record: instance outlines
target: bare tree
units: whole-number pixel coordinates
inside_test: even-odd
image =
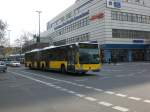
[[[21,36],[23,43],[23,45],[28,45],[30,41],[30,37],[29,33],[25,33],[22,35]]]
[[[3,48],[0,52],[0,53],[4,58],[10,55],[12,52],[13,51],[11,47],[3,47]]]
[[[1,19],[0,22],[0,46],[5,46],[8,41],[5,37],[7,27],[7,23],[2,21]]]
[[[19,48],[18,51],[18,53],[22,53],[22,48],[26,46],[29,46],[31,42],[32,36],[33,34],[29,32],[22,32],[24,33],[20,36],[21,37],[15,40],[15,46]]]
[[[25,45],[28,45],[29,44],[31,40],[31,35],[32,37],[31,33],[27,32],[25,32],[19,37],[21,38],[16,39],[15,42],[16,47],[21,47]]]
[[[0,55],[3,57],[5,57],[9,52],[11,50],[5,47],[8,46],[8,39],[6,38],[5,37],[7,27],[7,23],[2,21],[1,19],[0,22],[0,47],[1,47],[0,51]]]
[[[23,39],[19,38],[15,40],[15,47],[22,47],[22,40]]]

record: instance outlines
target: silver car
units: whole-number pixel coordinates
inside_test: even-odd
[[[3,71],[1,72],[6,72],[7,71],[7,67],[5,63],[6,62],[0,61],[0,72]]]
[[[16,61],[11,61],[9,64],[9,66],[16,67],[20,67],[21,66],[20,62]]]

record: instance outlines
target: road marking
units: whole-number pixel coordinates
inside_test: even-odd
[[[68,83],[74,84],[72,82],[63,80],[63,82]],[[61,82],[62,82],[62,81],[61,80]]]
[[[133,97],[127,97],[130,99],[138,101],[142,99],[141,98]]]
[[[61,89],[62,88],[58,86],[54,87],[57,89]]]
[[[145,103],[150,103],[150,100],[144,100]]]
[[[70,84],[77,86],[84,87],[82,86],[86,86],[85,85],[74,83],[69,81],[57,79],[55,78],[49,77],[42,75],[36,74],[34,73],[21,71],[21,72],[26,73],[28,73],[36,76],[41,77],[48,79],[54,80],[67,83]]]
[[[104,90],[96,88],[93,89],[100,92],[104,91]]]
[[[74,94],[79,97],[84,97],[86,95],[80,94]]]
[[[130,110],[128,108],[117,106],[115,106],[111,108],[118,110],[122,112],[126,112]]]
[[[93,87],[87,86],[85,86],[85,88],[90,89]]]
[[[71,82],[69,83],[76,86],[79,84]]]
[[[110,91],[105,91],[105,93],[110,94],[110,95],[115,94],[114,92]]]
[[[51,87],[57,87],[57,86],[50,83],[45,82],[31,77],[20,74],[19,73],[11,72],[12,73],[20,76],[34,81],[39,82],[39,83],[44,84]]]
[[[77,86],[84,87],[86,85],[76,84]]]
[[[122,97],[126,97],[129,95],[125,95],[120,93],[121,94],[116,94],[115,92],[109,91],[104,91],[104,90],[92,87],[80,84],[71,82],[69,81],[56,79],[54,78],[41,75],[29,72],[20,71],[22,72],[32,74],[36,76],[42,77],[45,78],[57,81],[62,82],[69,84],[75,85],[76,86],[83,87],[88,89],[92,89],[99,92],[103,92],[102,91],[107,94],[114,95]],[[138,101],[142,100],[142,98],[130,97],[127,98],[130,99]],[[50,83],[49,82],[49,86],[54,87],[57,85],[54,85]],[[149,103],[150,100],[145,100],[142,102]],[[129,75],[134,75],[132,74],[131,74]]]
[[[96,101],[98,100],[92,97],[85,97],[86,100],[92,101]]]
[[[77,92],[71,91],[67,91],[67,92],[73,94]]]
[[[40,83],[51,87],[52,86],[52,87],[54,86],[54,88],[58,88],[60,86],[54,85],[53,86],[51,85],[53,84],[46,82],[42,81],[35,78],[30,77],[25,75],[13,72],[10,73],[12,73],[25,78],[32,80],[36,82],[39,82]],[[92,97],[86,97],[86,95],[78,94],[74,94],[75,93],[77,92],[71,91],[62,87],[60,88],[62,89],[58,89],[66,92],[72,93],[75,95],[80,97],[84,97],[83,98],[89,101],[92,101],[93,102],[98,100]],[[111,108],[124,112],[127,112],[129,109],[119,106],[115,106]],[[105,101],[101,102],[97,102],[100,104],[106,106],[111,106],[114,105],[107,102],[103,102]]]
[[[120,94],[116,94],[116,96],[125,97],[128,95]]]
[[[109,107],[113,105],[113,104],[106,102],[98,102],[98,104]]]
[[[68,89],[62,88],[62,89],[59,90],[63,91],[68,91]]]

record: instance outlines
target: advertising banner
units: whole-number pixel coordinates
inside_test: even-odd
[[[106,0],[107,4],[106,2],[107,5],[106,6],[110,8],[116,8],[120,9],[122,6],[122,0]]]

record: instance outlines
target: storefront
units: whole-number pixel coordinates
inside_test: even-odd
[[[118,62],[133,62],[142,61],[146,61],[150,60],[150,49],[146,49],[147,45],[133,44],[135,45],[127,44],[106,44],[108,45],[104,45],[100,46],[101,50],[101,53],[103,62],[110,63],[108,62],[113,62],[114,60]]]
[[[146,54],[145,57],[146,61],[150,61],[150,45],[148,46],[147,47],[145,53]]]

